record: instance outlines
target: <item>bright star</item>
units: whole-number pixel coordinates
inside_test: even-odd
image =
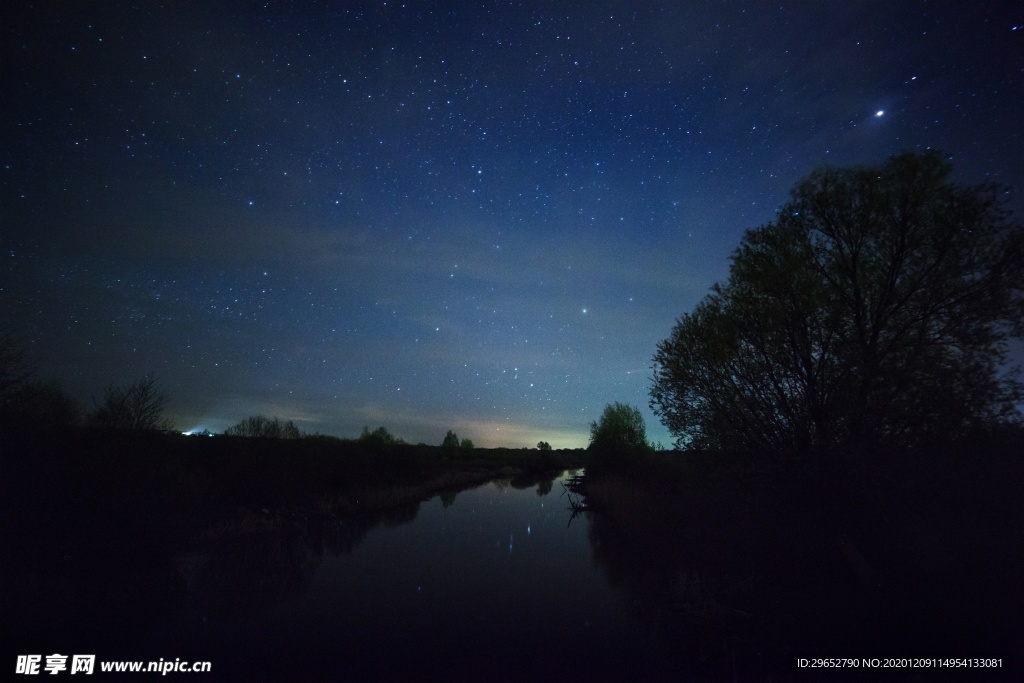
[[[884,115],[884,110],[878,110],[875,114],[875,116],[876,118],[881,117]]]

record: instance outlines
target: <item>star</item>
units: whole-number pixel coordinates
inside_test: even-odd
[[[752,2],[744,14],[713,4],[682,10],[663,2],[608,20],[597,2],[570,11],[509,7],[452,15],[400,3],[372,3],[352,14],[310,4],[292,12],[205,2],[193,13],[147,5],[145,24],[110,3],[70,3],[56,15],[18,9],[6,23],[19,46],[4,53],[11,115],[0,120],[0,141],[8,142],[0,168],[0,205],[3,209],[4,326],[32,331],[40,376],[55,377],[86,407],[104,387],[153,371],[167,382],[177,423],[220,431],[253,414],[301,419],[306,430],[351,438],[370,420],[411,442],[436,443],[455,424],[480,447],[532,446],[558,432],[560,446],[586,446],[589,422],[607,400],[625,400],[646,410],[649,380],[643,368],[677,317],[691,310],[728,271],[729,256],[746,230],[771,220],[793,183],[822,164],[875,163],[907,149],[937,147],[955,155],[970,149],[956,173],[1022,187],[1021,140],[1012,135],[1024,101],[1024,83],[998,59],[1018,48],[1022,21],[1006,3],[992,3],[979,21],[952,2],[919,15],[897,3],[873,3],[857,15],[860,28],[879,37],[873,48],[827,41],[838,21],[830,10],[804,2],[777,25],[777,8]],[[448,390],[515,357],[527,382],[491,382],[479,398]],[[232,25],[239,34],[230,42],[166,40],[206,25]],[[934,40],[953,24],[959,35],[942,53],[957,69],[937,69]],[[532,381],[551,403],[540,418],[523,392]],[[684,22],[693,45],[666,40],[659,27]],[[90,39],[66,26],[101,26],[126,40]],[[713,40],[727,58],[702,61],[701,46]],[[647,411],[649,436],[668,441],[668,431]],[[486,429],[499,415],[517,424],[513,431]],[[486,14],[487,38],[464,41]],[[267,59],[252,60],[245,46],[260,43]],[[359,40],[330,40],[340,31],[358,31]],[[827,65],[805,60],[827,50]],[[60,181],[53,180],[52,160],[60,159]],[[901,108],[892,121],[882,102]],[[523,28],[522,42],[504,39]]]

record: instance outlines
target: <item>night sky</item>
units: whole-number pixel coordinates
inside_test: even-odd
[[[406,441],[439,444],[448,428],[482,446],[586,446],[589,423],[613,400],[641,406],[654,440],[672,441],[647,408],[651,360],[658,343],[728,270],[728,257],[746,230],[770,222],[796,182],[820,165],[877,164],[898,151],[940,148],[951,156],[958,182],[1024,185],[1024,6],[1019,2],[575,2],[451,3],[24,2],[0,2],[2,100],[0,119],[0,323],[16,333],[39,361],[39,379],[55,378],[88,409],[107,384],[129,382],[153,371],[171,393],[169,413],[179,428],[219,431],[254,413],[294,420],[301,430],[350,437],[382,425]],[[1019,218],[1024,213],[1019,191],[1007,199]]]

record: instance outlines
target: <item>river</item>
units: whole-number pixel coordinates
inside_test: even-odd
[[[179,570],[187,582],[185,607],[173,622],[153,630],[140,647],[153,658],[211,661],[213,678],[223,676],[267,679],[410,680],[595,680],[675,678],[684,656],[638,600],[613,588],[596,562],[589,512],[573,518],[562,486],[568,472],[551,481],[517,482],[497,481],[376,516],[311,524],[294,523],[284,530],[225,541],[179,559]]]

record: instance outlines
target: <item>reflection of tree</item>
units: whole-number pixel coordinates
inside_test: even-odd
[[[638,617],[650,630],[650,637],[665,645],[677,648],[680,658],[703,663],[704,673],[714,679],[735,662],[731,653],[726,659],[709,653],[739,652],[736,637],[748,638],[748,616],[735,607],[743,604],[741,594],[749,583],[744,583],[742,564],[716,559],[718,554],[731,555],[729,547],[709,548],[704,542],[709,538],[695,538],[676,517],[665,513],[670,509],[660,500],[652,500],[650,493],[625,480],[606,479],[601,482],[600,496],[588,496],[587,503],[598,505],[600,509],[585,513],[594,564],[605,575],[612,586],[627,596]],[[590,487],[597,494],[596,483],[592,481]]]
[[[207,554],[192,588],[196,607],[203,616],[228,617],[252,617],[270,609],[282,600],[303,594],[320,558],[310,545],[305,533],[289,530],[280,532],[268,532],[227,539]]]
[[[672,578],[678,571],[679,566],[674,556],[675,544],[671,539],[660,539],[651,543],[651,533],[645,533],[631,526],[621,525],[605,514],[591,513],[586,516],[590,523],[588,533],[595,565],[603,571],[612,585],[628,592],[635,597],[649,600],[653,606],[668,608]]]
[[[400,526],[415,521],[421,504],[414,502],[374,512],[333,519],[319,517],[290,519],[279,524],[280,520],[270,520],[262,531],[223,538],[211,544],[202,561],[196,565],[191,586],[192,599],[201,614],[219,617],[252,617],[273,608],[281,601],[299,596],[306,590],[315,569],[325,554],[350,554],[375,528]]]
[[[840,646],[880,649],[894,642],[921,644],[981,642],[1020,627],[1020,610],[1003,610],[1017,594],[1018,581],[1003,584],[993,571],[981,583],[971,571],[944,561],[955,550],[990,568],[1000,565],[994,556],[986,561],[974,541],[980,528],[994,528],[977,518],[964,522],[964,510],[931,501],[950,499],[941,493],[956,488],[964,501],[1001,499],[1003,513],[1020,516],[1020,506],[988,486],[972,489],[971,474],[959,464],[949,471],[929,452],[938,473],[925,475],[916,463],[886,469],[846,490],[838,486],[828,492],[829,501],[850,517],[838,522],[818,490],[808,493],[801,484],[771,480],[769,474],[743,475],[733,471],[706,472],[697,484],[691,475],[699,471],[696,459],[683,469],[664,468],[657,477],[586,476],[587,503],[595,510],[586,514],[594,564],[652,627],[698,654],[728,648],[736,660],[718,663],[762,672],[765,666],[790,670],[797,649],[817,646],[820,650]],[[931,534],[943,539],[926,552]],[[722,673],[710,671],[703,678],[718,681]],[[999,544],[1002,559],[1012,543]]]
[[[420,508],[420,503],[415,502],[386,509],[380,513],[380,518],[383,525],[388,528],[400,526],[413,522],[417,516]]]
[[[552,488],[554,479],[560,476],[563,472],[559,470],[557,471],[535,472],[525,472],[514,477],[509,483],[511,487],[520,490],[528,489],[537,486],[538,488],[538,495],[546,495]]]
[[[315,569],[325,555],[351,554],[377,527],[391,528],[411,523],[417,518],[421,503],[415,501],[374,511],[347,515],[314,513],[305,516],[296,514],[283,518],[261,518],[250,524],[239,523],[230,527],[232,535],[224,534],[209,543],[189,573],[190,601],[202,616],[226,618],[249,617],[274,608],[280,601],[301,595],[307,588]],[[523,489],[536,486],[539,496],[551,491],[554,480],[561,472],[525,475],[515,480],[498,480],[491,483],[500,488],[511,486]],[[444,508],[452,505],[461,489],[451,489],[439,495]]]
[[[319,541],[323,550],[332,555],[351,554],[363,541],[371,530],[379,526],[380,520],[375,516],[362,515],[361,516],[328,521],[317,525],[317,534],[311,537]]]

